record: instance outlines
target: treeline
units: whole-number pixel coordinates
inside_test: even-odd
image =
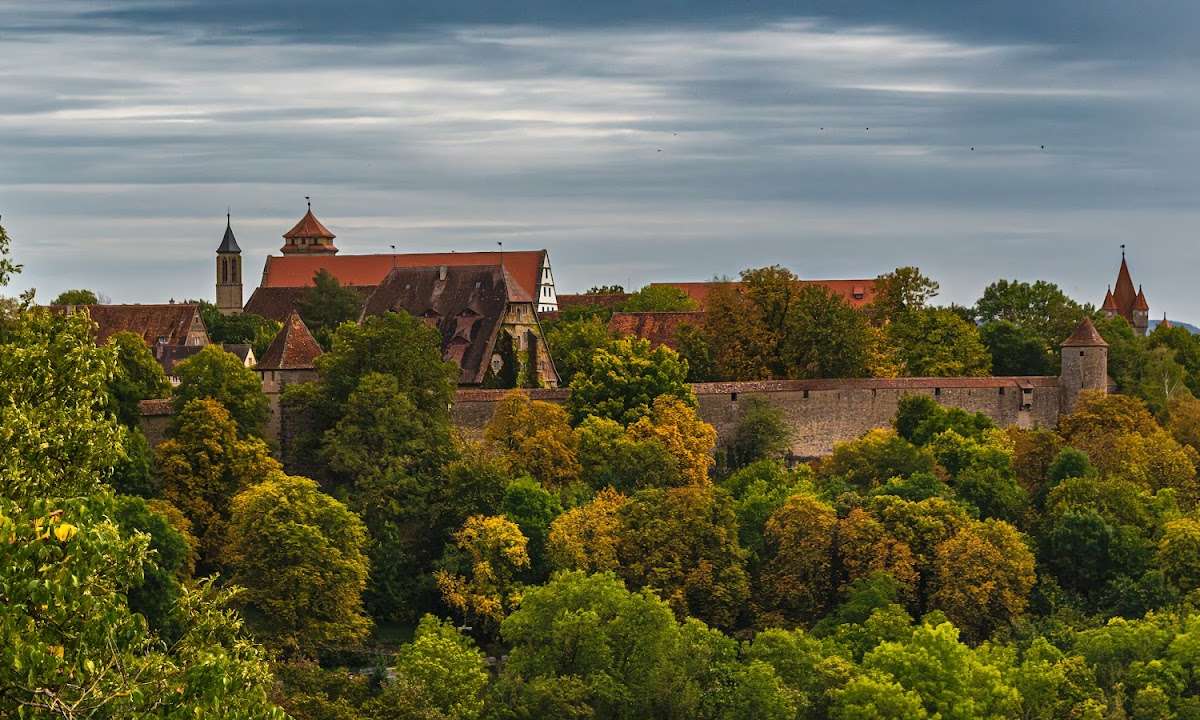
[[[1196,439],[1184,412],[1186,376],[1158,417],[1134,396],[1089,395],[1056,429],[1005,429],[922,396],[905,398],[892,427],[875,430],[813,465],[786,465],[787,433],[778,409],[747,398],[737,427],[724,442],[697,416],[686,357],[642,341],[606,339],[578,357],[565,407],[508,395],[477,443],[459,437],[449,422],[456,368],[442,361],[436,332],[417,319],[393,313],[331,328],[315,382],[289,388],[284,403],[308,421],[281,465],[260,435],[268,410],[256,374],[214,346],[181,363],[170,437],[151,453],[136,430],[136,401],[165,392],[161,371],[139,339],[125,336],[95,348],[85,319],[38,310],[28,298],[4,304],[0,313],[0,619],[0,715],[35,718],[280,717],[331,720],[366,718],[1135,718],[1200,717],[1200,622],[1195,611],[1200,568]],[[788,333],[804,324],[789,300],[773,337],[787,362],[764,350],[746,367],[797,368],[805,354]],[[881,323],[856,311],[873,337],[888,336],[901,315]],[[13,270],[0,233],[0,284]],[[1158,352],[1135,337],[1131,352]]]

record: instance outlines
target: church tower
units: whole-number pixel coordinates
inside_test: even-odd
[[[1125,256],[1124,245],[1122,245],[1122,258],[1115,287],[1107,293],[1101,309],[1107,317],[1120,316],[1127,321],[1138,335],[1146,335],[1149,324],[1149,305],[1140,284],[1135,293],[1134,286]]]
[[[241,252],[231,227],[231,215],[227,212],[227,226],[222,241],[216,251],[216,306],[223,315],[241,314],[243,308],[242,263]]]

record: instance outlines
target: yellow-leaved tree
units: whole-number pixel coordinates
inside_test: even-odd
[[[494,632],[507,615],[520,602],[520,584],[516,581],[517,572],[530,566],[526,538],[515,523],[501,516],[474,515],[469,517],[453,537],[460,557],[451,559],[450,564],[458,564],[462,572],[452,572],[446,569],[436,571],[434,578],[446,604],[462,613],[465,617],[481,624],[485,632]]]
[[[617,555],[621,522],[619,512],[627,501],[627,497],[610,488],[606,488],[597,493],[593,500],[582,506],[568,510],[555,519],[550,525],[546,553],[551,566],[556,570],[581,570],[591,573],[617,570],[619,563]]]
[[[835,509],[810,494],[795,494],[767,520],[764,534],[767,559],[763,566],[759,591],[755,599],[761,626],[792,626],[818,619],[827,608],[833,591],[832,563],[837,515]]]
[[[628,433],[635,441],[658,440],[671,455],[679,460],[682,479],[689,484],[704,484],[709,482],[708,473],[714,462],[713,455],[717,434],[713,426],[702,420],[694,408],[671,396],[663,395],[654,400],[651,413],[629,426]]]
[[[577,455],[577,438],[571,427],[568,414],[562,406],[554,403],[532,400],[527,393],[517,390],[507,394],[498,404],[484,434],[487,445],[506,459],[516,474],[529,474],[546,488],[555,489],[569,485],[579,479],[580,465]]]
[[[933,590],[930,601],[933,608],[939,609],[969,637],[976,640],[987,638],[997,628],[1007,624],[1023,613],[1036,578],[1034,570],[1035,560],[1019,531],[1004,521],[991,519],[969,524],[937,547],[934,565]]]

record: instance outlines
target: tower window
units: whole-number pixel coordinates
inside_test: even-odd
[[[1079,350],[1079,354],[1082,358],[1085,354],[1085,353],[1082,349],[1080,352]]]

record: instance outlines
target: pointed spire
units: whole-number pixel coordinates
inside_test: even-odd
[[[1163,318],[1159,325],[1161,327],[1169,329],[1173,327],[1172,323],[1168,320],[1166,312],[1164,312]]]
[[[227,208],[227,226],[222,241],[217,250],[217,253],[223,254],[227,253],[232,254],[240,254],[241,252],[231,227],[231,213]]]
[[[1139,284],[1138,291],[1133,308],[1135,311],[1149,312],[1149,306],[1141,286]]]
[[[1106,291],[1106,295],[1103,303],[1101,309],[1106,312],[1116,313],[1120,310],[1115,302],[1110,285]]]
[[[256,370],[312,369],[316,358],[322,354],[322,350],[297,312],[293,310],[257,364]]]
[[[1124,252],[1124,246],[1122,246],[1122,259],[1113,295],[1119,312],[1132,322],[1131,314],[1136,301],[1137,294],[1134,287]]]

